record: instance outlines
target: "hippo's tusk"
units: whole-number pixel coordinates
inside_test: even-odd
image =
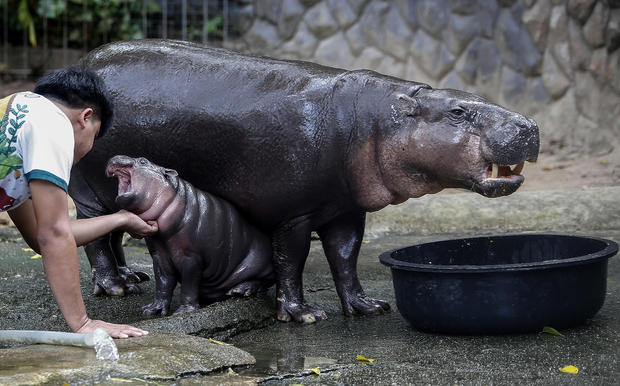
[[[493,163],[492,166],[491,178],[497,178],[498,176],[499,165],[495,163]]]
[[[520,162],[522,163],[517,164],[513,170],[511,171],[513,175],[519,175],[523,169],[524,165],[525,162]]]

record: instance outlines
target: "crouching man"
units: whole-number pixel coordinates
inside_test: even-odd
[[[149,332],[130,326],[114,324],[88,318],[81,294],[77,248],[114,230],[125,230],[135,237],[150,236],[158,231],[156,222],[145,222],[132,213],[123,210],[107,216],[71,221],[68,216],[67,190],[72,166],[91,150],[95,138],[102,136],[111,124],[113,116],[113,106],[103,83],[94,73],[75,67],[69,67],[44,76],[36,83],[34,92],[17,93],[0,100],[0,210],[6,211],[30,247],[42,255],[44,269],[51,290],[68,325],[74,332],[87,333],[101,327],[113,338],[123,338],[145,335]]]

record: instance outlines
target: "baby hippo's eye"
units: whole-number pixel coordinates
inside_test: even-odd
[[[139,162],[141,165],[145,165],[147,164],[147,160],[144,158],[139,158]]]

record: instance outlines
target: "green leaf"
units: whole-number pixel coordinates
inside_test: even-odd
[[[4,166],[0,166],[0,179],[3,179],[12,171],[11,168]]]
[[[542,331],[544,333],[545,333],[557,336],[564,336],[560,332],[553,328],[548,326],[545,326]]]

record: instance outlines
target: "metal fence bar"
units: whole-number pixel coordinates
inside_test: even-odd
[[[3,60],[4,64],[8,66],[8,0],[4,0],[3,3],[3,27],[4,25],[3,32]]]
[[[63,31],[63,35],[62,39],[63,41],[62,54],[63,60],[63,64],[66,64],[68,61],[68,21],[67,12],[63,12],[63,23],[62,27]],[[68,5],[68,0],[65,0],[65,9],[67,9]]]
[[[24,28],[23,31],[23,43],[22,43],[24,48],[23,51],[23,66],[24,70],[30,69],[29,65],[28,48],[29,43],[28,40],[28,32],[26,28]]]
[[[202,43],[206,45],[208,42],[208,0],[203,0],[202,3],[203,18],[202,39]]]
[[[43,63],[47,63],[48,55],[48,20],[47,15],[49,8],[49,1],[51,0],[44,0],[43,5],[44,10],[43,27]],[[47,68],[43,68],[44,72]]]
[[[88,2],[87,0],[83,0],[83,6],[82,27],[82,45],[84,53],[88,52],[88,29],[87,16],[88,8],[87,4]],[[64,65],[68,64],[65,61]]]
[[[186,40],[187,38],[187,0],[182,0],[182,40]]]
[[[147,25],[147,0],[143,0],[142,13],[142,20],[143,34],[143,38],[147,38],[147,34],[148,30]]]
[[[168,10],[168,4],[167,0],[162,0],[162,38],[167,39],[167,30]]]
[[[222,12],[223,16],[222,35],[222,40],[225,45],[228,39],[228,30],[229,14],[229,10],[228,12],[229,7],[228,0],[223,0],[223,8]]]

